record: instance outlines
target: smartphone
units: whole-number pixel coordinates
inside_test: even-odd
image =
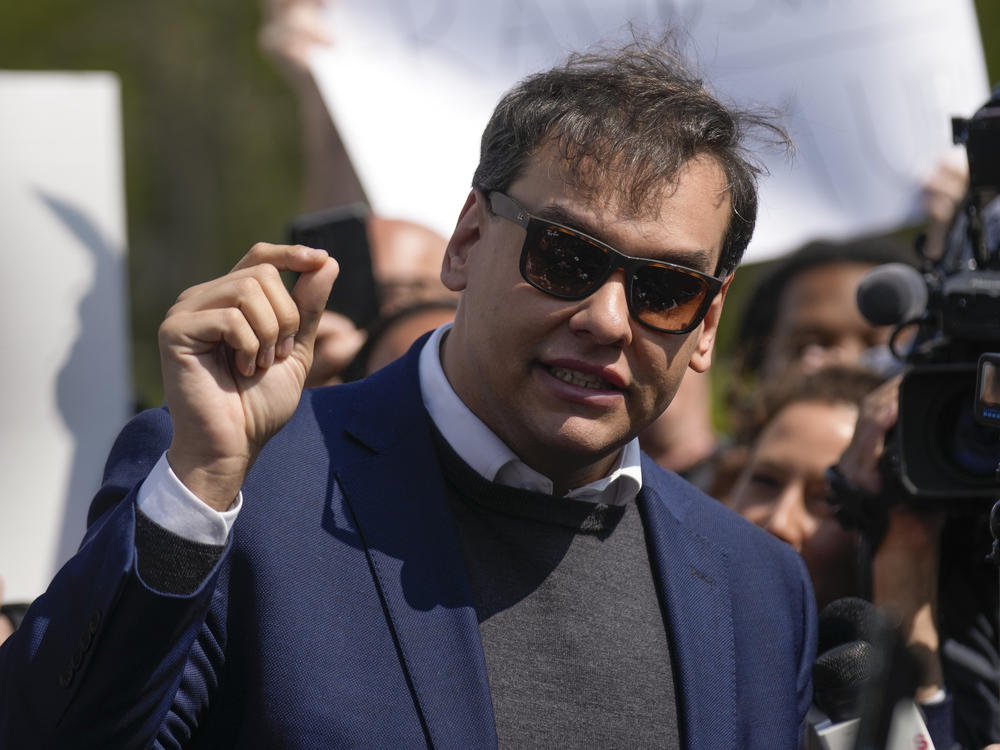
[[[379,298],[373,271],[367,229],[369,210],[365,204],[352,204],[326,210],[303,214],[292,220],[287,227],[287,242],[326,250],[340,264],[340,272],[326,307],[349,318],[360,328],[365,328],[377,318],[379,313]]]

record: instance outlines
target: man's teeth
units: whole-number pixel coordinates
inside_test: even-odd
[[[551,367],[549,370],[553,376],[563,381],[578,386],[598,390],[608,390],[614,388],[609,382],[597,376],[561,367]]]

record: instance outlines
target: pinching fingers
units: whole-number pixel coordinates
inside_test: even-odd
[[[250,378],[257,369],[257,358],[260,347],[259,338],[242,311],[235,307],[222,307],[205,310],[181,310],[172,312],[160,327],[161,347],[180,349],[184,353],[199,355],[208,353],[220,344],[227,344],[233,352],[233,362],[240,374]]]
[[[176,343],[194,353],[203,353],[221,342],[228,344],[233,350],[237,369],[244,375],[251,375],[256,368],[266,368],[290,353],[294,337],[299,328],[300,320],[297,306],[286,288],[276,267],[266,263],[238,269],[221,278],[191,288],[183,293],[169,312],[161,330],[161,340],[168,344]]]
[[[315,339],[318,326],[334,283],[339,273],[339,264],[331,257],[327,256],[325,263],[313,271],[301,273],[291,292],[291,296],[295,303],[299,314],[299,329],[296,339],[311,348]]]
[[[245,256],[233,267],[233,271],[249,268],[264,264],[271,265],[281,271],[290,271],[304,273],[314,271],[322,267],[329,258],[328,253],[321,249],[310,248],[302,245],[280,245],[260,242],[255,244]]]
[[[299,245],[274,245],[267,243],[259,243],[234,267],[234,271],[266,264],[279,270],[297,272],[299,276],[291,292],[291,298],[298,314],[295,330],[288,331],[283,327],[280,335],[276,355],[279,359],[290,355],[296,341],[311,347],[322,312],[330,295],[332,286],[339,272],[339,265],[326,251]]]

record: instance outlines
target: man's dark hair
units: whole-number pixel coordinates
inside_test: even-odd
[[[674,41],[667,38],[655,44],[639,39],[615,51],[574,54],[562,66],[527,77],[500,100],[483,134],[479,164],[472,185],[482,191],[505,190],[517,179],[527,160],[547,145],[557,147],[577,188],[594,193],[607,187],[616,190],[621,209],[637,216],[649,214],[649,200],[675,184],[681,170],[694,157],[711,156],[725,172],[731,203],[731,216],[716,274],[723,275],[736,268],[752,235],[757,213],[757,177],[763,170],[743,146],[750,129],[768,133],[768,140],[789,146],[788,137],[769,115],[739,111],[721,104],[682,63]]]
[[[894,262],[904,263],[917,267],[920,261],[915,251],[905,244],[890,238],[869,237],[842,241],[817,240],[806,244],[773,264],[754,286],[743,308],[736,340],[738,363],[744,376],[752,376],[760,370],[769,339],[776,326],[784,290],[795,277],[807,270],[840,263],[865,263],[873,266]]]

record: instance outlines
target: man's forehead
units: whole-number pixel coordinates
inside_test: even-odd
[[[691,159],[672,177],[652,182],[636,183],[629,175],[591,169],[571,170],[563,159],[544,149],[527,163],[516,182],[519,191],[535,194],[535,200],[525,208],[537,216],[576,229],[629,255],[654,256],[710,273],[716,268],[729,222],[730,196],[721,167],[709,157]],[[703,231],[717,222],[700,220],[721,208],[725,209],[725,227],[719,232]],[[680,192],[684,193],[678,202],[671,201]],[[697,190],[691,190],[692,182],[697,184]]]
[[[611,212],[624,219],[657,221],[661,216],[665,201],[675,194],[682,181],[693,171],[712,174],[717,183],[710,199],[718,206],[731,199],[724,170],[717,160],[709,155],[695,155],[671,170],[663,170],[655,176],[624,163],[624,156],[609,162],[599,162],[589,157],[575,163],[549,149],[542,149],[531,158],[540,160],[549,174],[564,181],[568,189],[580,196],[587,203]]]
[[[781,293],[780,304],[782,315],[792,317],[832,308],[842,311],[846,314],[855,313],[860,314],[857,308],[856,297],[857,286],[865,275],[874,265],[850,261],[838,261],[804,269],[789,279]]]
[[[852,291],[862,277],[877,265],[873,263],[846,259],[836,259],[828,262],[810,265],[800,269],[786,281],[784,294],[799,293],[806,289],[827,290],[835,289],[840,290],[842,284]]]

